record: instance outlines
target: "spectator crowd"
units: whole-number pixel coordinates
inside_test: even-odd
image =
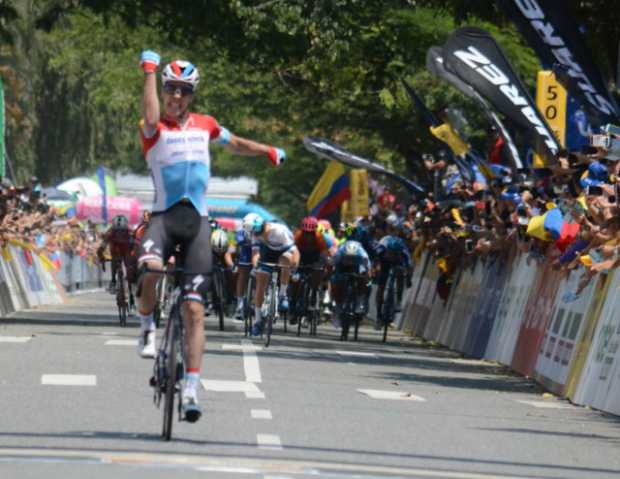
[[[97,249],[101,241],[101,235],[90,221],[81,223],[75,217],[67,218],[60,216],[55,208],[48,203],[37,178],[33,176],[26,186],[15,186],[5,180],[0,185],[0,245],[3,249],[10,243],[26,245],[38,254],[45,255],[56,267],[60,269],[60,253],[64,252],[69,255],[78,255],[95,262]]]
[[[416,258],[424,250],[429,251],[441,272],[437,287],[438,294],[445,300],[449,294],[452,280],[459,269],[470,265],[475,258],[506,259],[517,252],[528,254],[528,261],[544,264],[567,275],[579,266],[583,266],[578,288],[562,299],[567,302],[575,300],[596,274],[605,274],[620,264],[620,211],[618,204],[620,192],[620,138],[613,126],[602,128],[603,133],[591,136],[589,145],[577,152],[560,151],[545,167],[516,170],[489,155],[489,163],[456,161],[448,151],[442,151],[437,156],[423,155],[424,166],[434,182],[433,191],[409,204],[401,203],[388,190],[378,191],[368,221],[374,237],[378,238],[396,222]]]

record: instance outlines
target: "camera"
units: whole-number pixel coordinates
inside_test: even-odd
[[[586,193],[587,195],[596,196],[601,196],[603,193],[603,189],[599,186],[589,186]]]
[[[601,128],[604,133],[590,135],[589,139],[589,143],[592,148],[603,148],[606,152],[605,156],[611,160],[620,160],[620,127],[612,124],[608,124]]]

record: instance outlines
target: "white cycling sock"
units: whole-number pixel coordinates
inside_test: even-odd
[[[279,298],[285,297],[286,295],[288,285],[280,284],[279,291]]]
[[[261,308],[257,306],[255,306],[255,324],[259,324],[262,322],[261,313]]]
[[[149,331],[153,331],[156,329],[155,322],[153,318],[153,314],[145,315],[138,313],[139,319],[140,317],[141,328],[142,332]]]
[[[238,297],[237,300],[237,305],[238,307],[242,306],[244,298],[242,297]]]
[[[196,392],[200,385],[200,372],[186,372],[185,383],[185,390],[188,391]]]

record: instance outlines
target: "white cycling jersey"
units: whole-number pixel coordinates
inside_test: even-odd
[[[259,239],[260,243],[273,250],[278,251],[285,251],[291,248],[294,244],[294,238],[290,229],[285,225],[278,223],[269,223],[267,228],[266,234],[260,236]]]
[[[141,131],[144,154],[149,167],[155,190],[155,196],[153,204],[153,212],[165,211],[178,202],[185,199],[190,201],[202,216],[207,216],[206,194],[210,175],[210,165],[209,142],[218,139],[223,129],[212,116],[190,113],[186,123],[181,127],[178,123],[165,120],[160,121],[154,134],[147,138],[143,129]]]

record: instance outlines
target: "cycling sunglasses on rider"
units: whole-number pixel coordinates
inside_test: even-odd
[[[164,92],[170,94],[174,94],[179,90],[182,96],[187,96],[193,94],[193,88],[191,85],[183,84],[166,83],[163,87]]]

